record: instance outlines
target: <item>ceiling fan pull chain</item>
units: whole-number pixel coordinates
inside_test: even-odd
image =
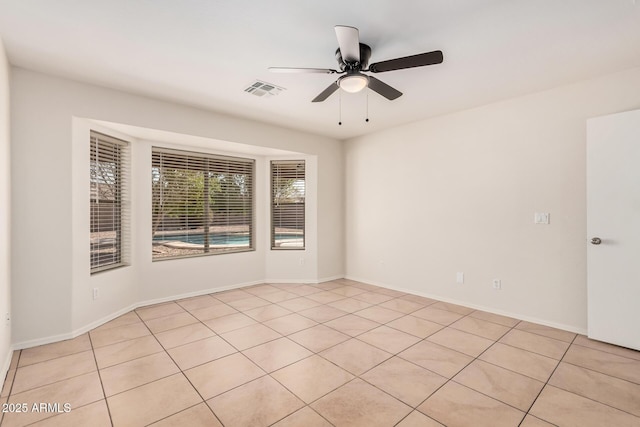
[[[342,99],[341,90],[339,93],[339,120],[338,124],[341,125],[342,125],[341,117],[341,113]]]
[[[366,90],[366,117],[365,122],[368,123],[369,121],[369,90]]]

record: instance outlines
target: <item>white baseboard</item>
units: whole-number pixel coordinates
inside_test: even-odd
[[[297,283],[316,284],[339,279],[346,279],[377,286],[410,294],[438,300],[492,313],[568,331],[585,335],[588,331],[583,328],[577,328],[573,326],[550,321],[517,313],[500,310],[438,295],[420,292],[383,283],[364,278],[347,275],[339,275],[311,281],[307,279],[300,280],[288,279],[282,279],[264,280],[242,283],[223,287],[213,288],[148,300],[140,301],[67,333],[14,343],[0,368],[0,379],[8,372],[13,351],[75,338],[112,320],[137,308],[186,298],[209,294],[266,283]]]
[[[343,275],[335,275],[337,276],[332,276],[323,278],[319,278],[316,283],[322,283],[345,278],[345,276]]]
[[[351,280],[373,285],[414,295],[420,296],[445,302],[459,305],[478,310],[480,310],[525,321],[555,328],[579,334],[586,335],[587,329],[550,321],[517,313],[501,310],[476,304],[472,304],[467,301],[463,301],[438,295],[420,292],[362,278],[347,275],[345,278]]]
[[[265,281],[261,280],[259,281],[245,282],[243,283],[208,289],[176,295],[166,297],[143,301],[136,304],[136,308],[173,301],[188,298],[195,297],[203,295],[212,294],[234,289],[257,285],[265,283]]]
[[[144,300],[121,309],[106,316],[67,333],[30,340],[20,342],[12,345],[13,350],[24,349],[74,338],[100,326],[112,320],[137,308],[176,300],[220,292],[264,283],[264,281],[254,281],[221,287],[213,288],[149,300]]]
[[[342,275],[313,280],[264,280],[241,283],[222,287],[213,288],[148,300],[141,301],[130,305],[114,312],[95,321],[89,323],[68,333],[59,334],[41,338],[15,343],[9,347],[8,354],[1,360],[0,369],[0,389],[4,383],[4,380],[9,370],[14,351],[38,346],[75,338],[108,322],[120,316],[138,308],[156,304],[209,294],[266,283],[303,283],[316,284],[343,278]]]
[[[317,284],[344,278],[344,275],[337,275],[323,278],[313,279],[265,279],[263,283],[272,284]]]
[[[317,283],[317,281],[312,279],[265,279],[264,282],[266,284],[313,284]]]

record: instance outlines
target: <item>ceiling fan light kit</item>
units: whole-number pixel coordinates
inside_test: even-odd
[[[338,83],[339,87],[345,91],[351,93],[355,93],[359,92],[364,89],[368,86],[369,80],[368,76],[360,73],[351,73],[353,74],[348,74],[339,78]]]

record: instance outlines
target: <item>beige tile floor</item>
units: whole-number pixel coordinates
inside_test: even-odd
[[[0,395],[0,403],[27,404],[27,413],[6,412],[0,422],[3,427],[22,426],[279,426],[474,426],[528,426],[640,426],[640,352],[600,343],[572,333],[412,295],[346,280],[338,280],[317,285],[267,284],[160,304],[135,310],[75,339],[15,352],[9,372]],[[31,411],[33,403],[70,403],[71,412]]]

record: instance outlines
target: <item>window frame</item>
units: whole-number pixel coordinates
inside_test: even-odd
[[[270,249],[277,251],[306,250],[307,229],[306,218],[306,213],[307,173],[307,167],[305,159],[272,159],[269,163],[269,199],[270,221]],[[298,196],[303,202],[294,204],[302,204],[302,246],[276,246],[276,230],[275,209],[276,203],[274,179],[276,178],[274,165],[296,165],[296,167],[302,166],[302,177],[304,185],[302,197]],[[299,220],[296,217],[296,222]]]
[[[103,272],[129,265],[129,175],[130,143],[122,139],[90,129],[89,158],[89,234],[90,240],[89,244],[90,274]],[[103,162],[114,160],[116,163],[112,172],[115,176],[115,183],[108,188],[113,188],[114,199],[112,203],[116,206],[114,223],[116,223],[114,240],[115,260],[111,262],[95,262],[101,243],[94,243],[92,236],[96,229],[102,228],[100,216],[105,214],[100,211],[100,200],[107,200],[97,198],[97,193],[101,190],[94,185],[94,174],[97,168],[92,165],[101,154],[108,156]],[[100,153],[100,143],[107,144],[106,152]],[[109,151],[113,157],[109,159]],[[104,176],[101,180],[105,180]]]

